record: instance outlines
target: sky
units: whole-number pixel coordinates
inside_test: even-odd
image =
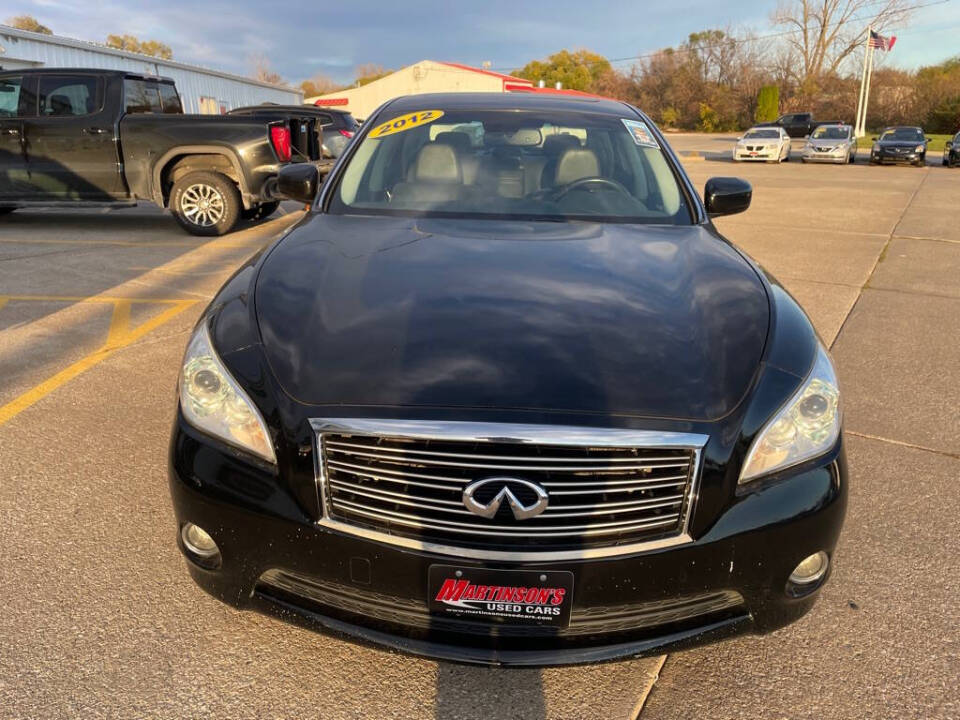
[[[675,0],[656,4],[607,0],[486,0],[482,3],[428,0],[345,2],[290,0],[165,0],[161,3],[136,0],[4,0],[0,21],[21,14],[31,14],[58,34],[84,40],[103,41],[107,34],[130,34],[167,43],[177,60],[245,75],[251,72],[251,56],[262,54],[285,80],[295,84],[319,72],[338,82],[350,81],[358,64],[373,63],[394,69],[428,58],[480,66],[485,61],[505,73],[564,48],[586,48],[611,58],[625,58],[680,44],[690,32],[727,26],[751,28],[759,34],[775,32],[768,20],[777,0],[728,0],[724,3],[701,0]],[[942,0],[937,4],[916,10],[908,27],[894,28],[898,43],[883,64],[908,69],[941,61],[960,52],[960,0]],[[913,0],[914,4],[927,4],[938,0]],[[626,69],[630,62],[615,64]]]

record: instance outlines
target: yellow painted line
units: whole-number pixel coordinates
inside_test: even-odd
[[[144,304],[176,304],[186,302],[196,302],[196,300],[190,300],[183,298],[129,298],[98,295],[92,296],[65,296],[43,295],[0,295],[0,307],[7,301],[31,301],[80,303],[85,302],[114,304],[121,302]]]
[[[5,296],[0,296],[0,309],[2,309],[7,303],[9,299]]]
[[[0,408],[0,426],[33,405],[66,383],[108,358],[118,350],[131,344],[140,338],[169,321],[196,303],[198,300],[180,300],[173,306],[133,329],[129,329],[130,309],[130,300],[118,299],[114,309],[107,340],[103,347],[93,353],[82,358]]]

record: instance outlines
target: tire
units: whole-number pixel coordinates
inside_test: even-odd
[[[280,205],[280,201],[269,201],[258,205],[249,209],[245,209],[241,211],[241,217],[245,220],[251,220],[255,221],[264,220],[276,212]]]
[[[178,223],[189,233],[198,236],[219,236],[229,233],[236,225],[240,217],[242,205],[239,191],[232,181],[222,174],[212,171],[195,171],[187,174],[176,181],[171,191],[169,205]]]

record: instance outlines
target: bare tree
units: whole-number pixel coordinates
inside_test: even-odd
[[[796,60],[791,73],[798,84],[806,86],[821,79],[824,75],[837,73],[863,41],[866,28],[870,25],[876,32],[881,32],[908,19],[912,8],[909,0],[799,0],[784,0],[772,16],[773,24],[787,28],[786,43]]]
[[[301,82],[300,87],[304,94],[305,98],[326,94],[338,90],[342,87],[327,75],[318,72],[308,79]]]
[[[252,70],[251,76],[255,79],[262,82],[273,84],[285,84],[282,76],[272,70],[269,59],[263,53],[257,53],[250,56],[249,60]]]

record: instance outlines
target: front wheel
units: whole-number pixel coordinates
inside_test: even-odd
[[[201,236],[219,236],[230,232],[235,226],[239,219],[242,207],[239,191],[232,181],[225,176],[213,171],[195,171],[187,174],[177,180],[172,188],[169,205],[178,223],[191,234]]]

